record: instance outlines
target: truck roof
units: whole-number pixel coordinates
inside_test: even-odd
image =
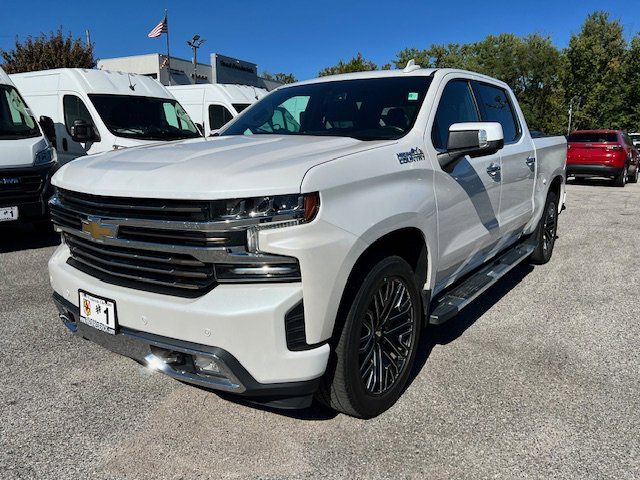
[[[318,77],[313,79],[297,82],[296,85],[319,83],[330,81],[353,80],[360,79],[381,78],[412,76],[430,76],[437,72],[443,75],[452,73],[470,75],[484,79],[493,83],[505,85],[505,83],[492,77],[475,72],[460,69],[444,68],[422,68],[416,65],[410,66],[404,69],[382,70],[369,71],[365,72],[358,72]]]
[[[143,75],[93,69],[67,68],[46,70],[12,74],[10,77],[25,94],[56,92],[61,89],[69,89],[73,87],[89,94],[114,94],[163,98],[173,98],[166,88],[154,79]]]
[[[187,92],[199,92],[203,93],[205,99],[216,98],[222,98],[226,100],[230,103],[252,103],[268,93],[266,89],[244,85],[234,84],[196,84],[194,85],[188,85],[172,86],[168,87],[169,91],[176,95]]]

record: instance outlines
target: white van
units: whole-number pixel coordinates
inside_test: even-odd
[[[100,70],[64,68],[60,69],[14,74],[10,76],[40,120],[47,135],[57,151],[59,162],[63,164],[80,156],[162,141],[169,141],[201,137],[200,133],[185,111],[165,87],[153,79],[141,75]],[[45,126],[52,122],[53,126],[50,130]]]
[[[201,125],[206,136],[214,134],[223,126],[256,101],[268,94],[266,89],[246,85],[226,84],[197,84],[195,85],[173,86],[167,87],[177,100],[182,104],[193,121]]]
[[[51,195],[50,178],[57,168],[55,153],[45,138],[35,118],[7,74],[0,68],[0,226],[21,221],[33,222],[42,221],[49,224],[47,214],[47,201]]]

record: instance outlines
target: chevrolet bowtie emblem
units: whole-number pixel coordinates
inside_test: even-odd
[[[82,220],[82,231],[90,235],[95,241],[101,241],[107,238],[115,238],[117,234],[117,225],[103,223],[101,219],[93,217],[90,217],[86,220]]]

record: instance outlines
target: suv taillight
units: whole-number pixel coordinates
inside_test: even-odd
[[[623,149],[624,148],[620,145],[607,145],[606,148],[606,150],[611,151],[618,151]]]

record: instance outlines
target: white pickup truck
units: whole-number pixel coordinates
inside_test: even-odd
[[[410,65],[404,70],[347,74],[308,81],[279,88],[243,112],[209,142],[149,146],[88,157],[64,166],[52,180],[58,192],[50,203],[53,220],[65,240],[49,261],[50,277],[61,319],[70,330],[182,381],[245,396],[252,401],[282,408],[299,408],[309,405],[314,395],[334,409],[358,417],[372,417],[391,407],[405,388],[420,339],[429,334],[429,325],[445,323],[522,260],[540,264],[550,260],[556,236],[557,220],[565,195],[566,144],[563,137],[532,139],[514,94],[504,82],[470,72],[446,69],[423,69]]]

